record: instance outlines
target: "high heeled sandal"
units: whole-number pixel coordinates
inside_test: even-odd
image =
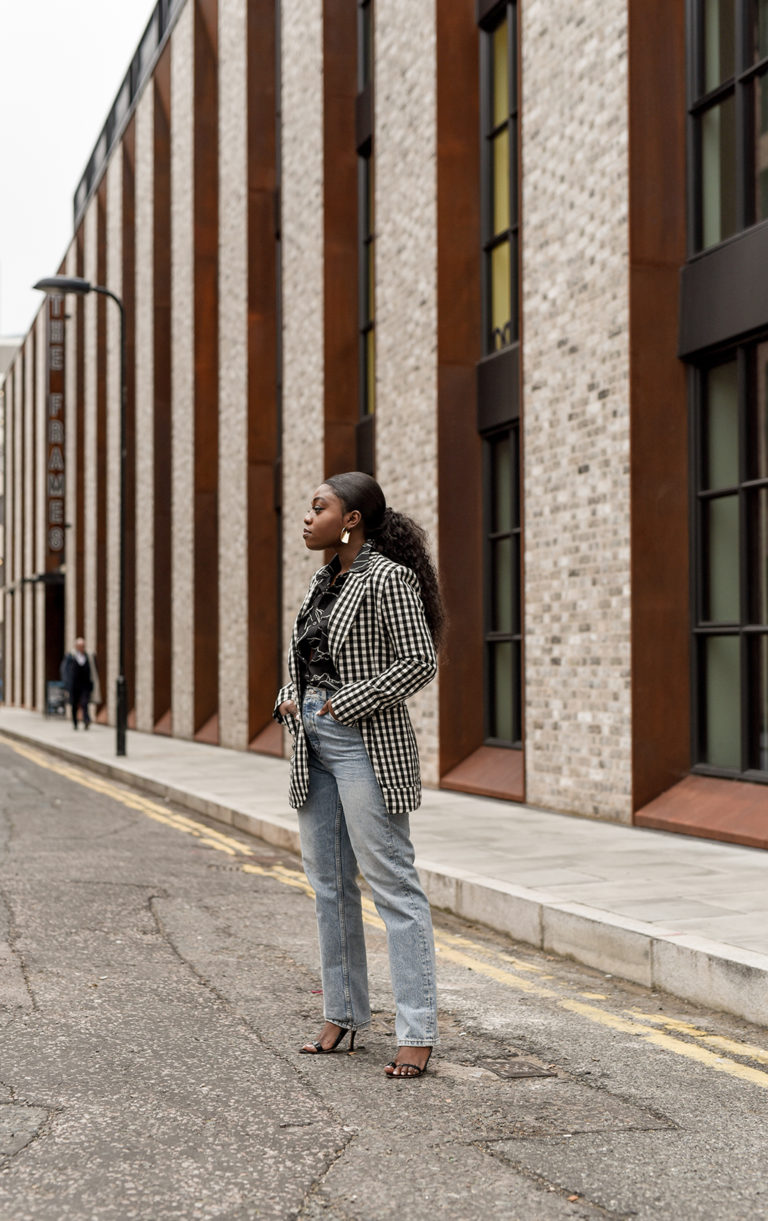
[[[321,1042],[315,1041],[299,1049],[299,1054],[329,1054],[335,1051],[347,1034],[351,1034],[351,1037],[348,1052],[353,1052],[356,1032],[343,1027],[334,1042],[330,1047],[324,1047]]]
[[[388,1062],[385,1068],[398,1068],[400,1069],[407,1068],[415,1071],[407,1073],[386,1073],[387,1078],[394,1079],[415,1080],[422,1076],[426,1071],[432,1052],[430,1047],[426,1060],[422,1066],[417,1065],[403,1061],[399,1062],[395,1061]]]

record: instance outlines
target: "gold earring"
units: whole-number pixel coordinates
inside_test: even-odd
[[[350,533],[347,527],[344,527],[341,533],[340,540],[342,544],[348,544],[350,537]]]

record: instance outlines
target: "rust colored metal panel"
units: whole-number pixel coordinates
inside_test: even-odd
[[[171,237],[170,126],[170,68],[171,42],[158,62],[154,79],[154,218],[153,222],[154,338],[154,495],[155,517],[154,558],[154,700],[155,732],[170,733],[171,707],[171,482],[168,474],[171,468],[171,273],[170,259]]]
[[[481,746],[460,764],[442,777],[440,784],[441,788],[514,801],[524,801],[524,758],[521,750],[487,746]]]
[[[274,473],[279,447],[277,396],[277,246],[275,230],[276,150],[276,6],[273,0],[249,0],[247,9],[248,115],[248,456],[248,599],[249,739],[252,749],[272,753],[271,727],[278,729],[282,753],[282,736],[271,716],[275,693],[280,684],[280,621],[279,514],[275,505]]]
[[[195,14],[194,89],[195,102],[194,147],[194,372],[195,376],[194,439],[194,702],[195,731],[206,729],[206,741],[217,728],[218,692],[218,331],[214,320],[218,317],[218,87],[216,45],[217,0],[196,0]]]
[[[357,8],[347,0],[326,0],[323,13],[324,101],[324,263],[325,451],[324,455],[326,474],[356,468],[355,426],[359,417],[358,366],[358,250],[357,162],[355,116],[357,89]]]
[[[634,820],[636,825],[760,848],[768,849],[768,786],[693,775],[688,775],[680,782],[637,812]]]
[[[631,515],[633,808],[637,810],[680,779],[690,766],[689,592],[688,571],[687,403],[685,369],[676,356],[679,272],[686,255],[685,200],[685,0],[633,0],[629,7],[630,239]]]
[[[131,118],[123,137],[122,248],[122,286],[126,317],[126,363],[127,369],[126,448],[125,565],[125,671],[128,707],[132,710],[135,699],[135,613],[136,579],[135,552],[136,546],[135,481],[135,179],[135,119]]]
[[[440,576],[449,616],[448,634],[441,661],[440,704],[440,773],[445,775],[481,746],[483,737],[482,676],[482,494],[481,443],[476,429],[477,395],[476,363],[481,353],[479,81],[478,76],[478,35],[472,6],[464,0],[441,0],[437,13],[438,365],[438,463]]]
[[[107,532],[107,410],[118,410],[118,404],[107,404],[107,324],[106,313],[108,301],[100,293],[97,298],[96,440],[97,468],[95,472],[86,472],[86,478],[95,478],[97,486],[96,563],[96,628],[97,638],[93,645],[96,655],[104,703],[101,710],[106,720],[106,694],[114,677],[107,669]],[[106,285],[106,229],[107,193],[105,176],[97,190],[97,283]]]

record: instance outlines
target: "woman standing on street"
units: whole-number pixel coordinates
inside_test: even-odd
[[[294,735],[289,802],[298,810],[304,869],[315,892],[323,987],[325,1024],[317,1040],[299,1049],[308,1055],[334,1051],[350,1031],[350,1051],[357,1031],[371,1022],[360,891],[356,881],[358,867],[369,885],[387,933],[399,1048],[384,1072],[395,1078],[416,1078],[424,1072],[437,1036],[434,944],[429,906],[415,870],[408,815],[421,801],[418,750],[404,701],[434,678],[444,614],[436,576],[420,526],[386,506],[382,489],[369,475],[353,472],[331,477],[316,490],[304,520],[304,542],[310,551],[336,550],[333,560],[314,575],[294,626],[289,653],[290,682],[278,694],[274,714]]]

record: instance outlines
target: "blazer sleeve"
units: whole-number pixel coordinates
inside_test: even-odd
[[[434,645],[428,627],[420,594],[413,586],[402,569],[394,568],[382,587],[380,607],[380,622],[387,636],[395,660],[378,675],[348,683],[332,696],[333,715],[342,723],[350,725],[367,718],[379,711],[400,704],[434,678],[437,667]]]
[[[286,701],[291,700],[296,702],[296,695],[293,682],[289,682],[278,692],[273,709],[273,718],[279,722],[289,724],[288,718],[284,717],[279,711],[281,704]],[[289,720],[295,720],[292,716]]]

